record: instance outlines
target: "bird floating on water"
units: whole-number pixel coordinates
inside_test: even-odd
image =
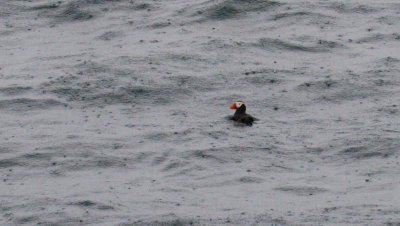
[[[235,110],[236,110],[234,114],[231,118],[231,120],[248,125],[248,126],[252,126],[254,121],[258,120],[257,119],[250,115],[246,113],[246,106],[243,101],[236,101],[230,105],[230,109]]]

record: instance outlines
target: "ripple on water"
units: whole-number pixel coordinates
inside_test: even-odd
[[[382,8],[378,8],[370,6],[363,4],[356,3],[352,4],[351,3],[335,2],[331,2],[333,3],[328,3],[326,6],[327,8],[332,9],[339,13],[343,13],[355,14],[353,13],[367,14],[374,13],[380,10]]]
[[[121,2],[118,0],[107,1],[103,0],[90,0],[86,1],[78,0],[73,0],[65,3],[60,1],[52,3],[37,4],[29,8],[30,10],[38,12],[39,16],[52,19],[55,23],[73,22],[77,22],[86,21],[92,19],[99,14],[107,10],[107,8],[103,8],[95,7],[96,5],[99,6],[107,7],[110,2]]]
[[[260,0],[226,0],[219,3],[213,3],[213,5],[204,8],[196,11],[196,15],[202,15],[203,18],[199,20],[224,20],[236,18],[250,12],[265,11],[273,8],[283,4],[276,1]]]
[[[307,196],[322,193],[329,191],[323,188],[307,186],[281,186],[283,187],[278,187],[274,189],[276,190],[285,192],[290,193],[301,196]]]
[[[346,79],[324,79],[326,80],[314,81],[308,81],[298,85],[296,89],[299,91],[314,95],[313,101],[328,102],[339,103],[349,101],[361,100],[384,94],[384,90],[378,90],[375,84],[371,82],[367,83],[356,80]]]
[[[105,32],[101,35],[95,38],[97,39],[105,41],[109,41],[113,39],[118,38],[123,36],[123,32],[119,31],[109,31]]]
[[[336,42],[332,41],[320,40],[316,41],[313,45],[308,45],[308,46],[300,44],[293,43],[279,39],[267,38],[261,38],[258,43],[251,44],[255,47],[266,49],[276,49],[280,50],[297,51],[314,53],[323,52],[328,52],[336,48],[342,47],[342,45]]]
[[[21,98],[18,98],[14,99],[0,100],[0,110],[11,111],[16,111],[14,112],[23,111],[21,112],[32,110],[45,110],[56,107],[66,107],[67,105],[59,101],[52,99],[39,99]]]
[[[15,86],[13,87],[4,87],[0,88],[0,94],[12,96],[10,95],[20,95],[32,90],[33,88],[29,86]]]
[[[100,203],[89,200],[82,200],[84,201],[80,201],[68,203],[69,205],[81,207],[87,209],[87,208],[91,208],[101,210],[114,210],[115,208],[113,206],[109,205],[107,205]]]
[[[303,19],[316,19],[320,20],[327,19],[332,19],[332,17],[330,16],[319,13],[310,12],[304,11],[300,11],[296,12],[292,12],[282,13],[276,14],[273,18],[273,20],[281,20],[285,19],[298,20],[299,18]]]

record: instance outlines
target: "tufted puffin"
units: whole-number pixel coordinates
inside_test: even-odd
[[[230,105],[230,109],[235,110],[236,108],[236,111],[232,117],[230,118],[233,120],[237,122],[243,123],[249,126],[252,126],[253,122],[257,119],[252,116],[248,114],[246,114],[246,107],[243,101],[237,101]]]

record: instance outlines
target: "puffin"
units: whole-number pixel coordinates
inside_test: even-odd
[[[254,121],[258,120],[257,119],[250,115],[246,113],[246,106],[243,101],[236,101],[230,105],[230,109],[235,110],[236,110],[234,114],[231,118],[231,120],[244,124],[248,126],[252,126]]]

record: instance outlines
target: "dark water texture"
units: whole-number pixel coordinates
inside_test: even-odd
[[[302,2],[255,0],[187,1],[123,1],[119,0],[23,1],[0,1],[0,225],[251,225],[400,225],[399,185],[400,113],[399,109],[400,61],[400,4],[393,1],[374,2],[310,1]],[[242,126],[227,120],[232,113],[228,107],[234,100],[245,100],[249,113],[260,119],[252,127]]]

